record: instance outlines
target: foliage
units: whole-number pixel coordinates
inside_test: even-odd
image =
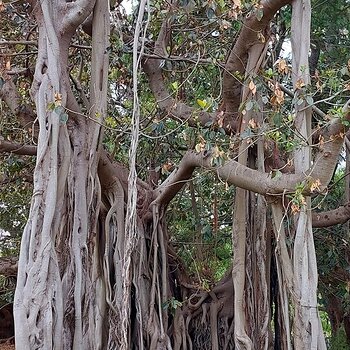
[[[331,338],[330,343],[329,349],[332,350],[345,350],[349,349],[349,345],[347,342],[346,335],[343,327],[342,327],[340,328],[339,328],[336,334]]]

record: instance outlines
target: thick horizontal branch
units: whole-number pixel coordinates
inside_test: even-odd
[[[206,151],[198,153],[194,151],[189,151],[184,156],[178,167],[169,177],[157,190],[156,202],[162,204],[168,203],[191,177],[195,168],[202,168],[214,171],[218,175],[220,179],[238,187],[257,193],[264,195],[281,195],[294,192],[297,184],[303,182],[306,177],[304,174],[283,174],[279,176],[272,177],[271,174],[258,171],[245,166],[234,160],[228,160],[221,166],[217,166],[213,165],[213,157],[210,153]]]
[[[17,143],[4,140],[1,140],[1,136],[0,138],[0,152],[12,153],[20,155],[36,155],[37,149],[38,148],[34,145],[24,145]]]
[[[349,202],[344,205],[336,209],[324,212],[314,213],[313,212],[312,219],[312,226],[315,228],[319,228],[332,226],[338,224],[342,224],[346,222],[350,219],[350,202]]]
[[[266,194],[293,192],[297,183],[302,181],[302,177],[294,175],[283,175],[284,179],[289,179],[289,189],[281,185],[281,181],[277,181],[271,178],[269,174],[259,172],[255,170],[245,167],[234,161],[230,161],[222,167],[214,167],[210,164],[212,158],[203,156],[197,153],[191,152],[185,155],[178,169],[171,174],[168,178],[155,192],[157,196],[156,202],[160,204],[169,203],[171,200],[191,177],[196,167],[203,167],[215,170],[222,179],[237,186],[245,186],[249,189],[259,193]],[[99,164],[99,175],[104,188],[111,187],[117,176],[124,185],[127,189],[128,169],[115,162],[111,161],[104,151]],[[324,212],[313,213],[312,219],[313,227],[318,228],[331,226],[347,222],[350,218],[350,201],[344,205],[336,209]],[[22,155],[36,155],[37,146],[31,145],[22,145],[6,141],[0,140],[0,152],[10,152]],[[144,193],[150,191],[150,187],[145,183],[138,179],[138,184],[139,190]],[[256,181],[251,182],[249,177],[253,177]],[[2,266],[0,260],[0,275]]]

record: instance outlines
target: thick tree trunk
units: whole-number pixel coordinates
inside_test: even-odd
[[[32,93],[36,108],[40,128],[39,132],[37,161],[34,176],[34,193],[28,222],[23,233],[18,270],[18,279],[14,307],[16,330],[16,344],[19,349],[34,349],[38,348],[53,349],[101,349],[101,330],[100,303],[105,298],[100,278],[97,272],[100,268],[97,251],[100,237],[97,233],[99,228],[98,221],[100,198],[100,185],[96,173],[99,156],[100,125],[80,115],[71,112],[75,105],[69,85],[68,70],[68,48],[71,36],[83,18],[84,12],[90,12],[95,3],[84,4],[72,3],[71,12],[64,16],[57,2],[45,2],[35,5],[35,13],[39,29],[39,51]],[[108,36],[109,17],[107,3],[98,0],[94,14],[94,21],[99,23],[99,29],[95,24],[92,54],[92,87],[90,95],[92,119],[98,116],[103,120],[106,109],[106,100],[108,59],[106,51]]]
[[[294,266],[293,303],[295,307],[294,328],[295,336],[294,340],[296,348],[315,349],[327,349],[318,313],[317,292],[317,266],[312,228],[311,203],[311,197],[306,197],[304,202],[300,202],[300,211],[296,220],[296,229],[293,254]],[[293,54],[293,85],[297,99],[302,97],[303,87],[310,84],[310,79],[308,65],[310,45],[311,0],[294,1],[292,5],[292,33],[291,37]],[[308,145],[312,143],[311,134],[311,126],[312,110],[303,103],[302,105],[295,103],[296,115],[295,120],[300,146],[295,152],[294,161],[296,173],[304,173],[311,167],[311,149]]]

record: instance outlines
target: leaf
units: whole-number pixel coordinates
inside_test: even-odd
[[[60,116],[60,115],[64,113],[65,109],[60,105],[56,105],[54,102],[54,106],[53,110],[56,114]]]
[[[256,86],[252,80],[251,80],[249,84],[249,88],[253,95],[255,95],[256,91]]]
[[[298,107],[299,106],[304,102],[302,98],[299,98],[296,103],[297,103]]]
[[[252,100],[249,100],[246,105],[246,107],[245,107],[247,111],[251,110],[253,108],[254,104]]]
[[[224,30],[226,30],[230,28],[231,28],[232,24],[226,20],[222,20],[221,23],[220,28]]]
[[[313,96],[307,95],[305,99],[307,100],[305,101],[309,104],[307,105],[313,105],[314,103],[314,101],[312,97]]]
[[[204,98],[204,100],[198,99],[196,101],[199,106],[203,109],[207,106],[207,102]]]
[[[272,105],[281,105],[283,103],[284,99],[284,94],[282,90],[280,88],[278,83],[277,83],[273,86],[274,90],[274,96],[272,96],[270,101]]]
[[[55,106],[61,106],[62,102],[62,94],[61,94],[57,92],[54,95],[54,100]]]
[[[294,203],[292,203],[291,208],[292,213],[295,214],[299,213],[300,212],[300,208],[299,205],[298,205]]]
[[[263,104],[267,104],[268,102],[268,97],[267,96],[263,96],[262,99]]]
[[[305,87],[305,83],[302,78],[300,78],[296,81],[295,88],[298,89],[303,89],[301,88]]]
[[[278,62],[278,71],[279,73],[288,74],[289,69],[287,63],[285,59],[280,59]]]
[[[262,43],[265,43],[266,41],[266,39],[264,35],[260,32],[258,32],[257,36],[258,40]]]
[[[349,71],[347,67],[343,67],[340,71],[340,72],[342,76],[349,75]]]
[[[310,191],[312,192],[316,191],[320,191],[320,189],[321,183],[319,179],[317,179],[313,181],[312,182],[310,186]]]
[[[262,17],[263,19],[264,12],[263,14],[263,9],[259,7],[259,8],[256,9],[255,14],[256,17],[258,21],[261,21]]]
[[[197,153],[199,153],[205,149],[205,144],[201,143],[199,143],[195,145],[195,149]]]
[[[47,110],[50,111],[54,111],[56,106],[55,107],[55,103],[53,102],[49,102],[47,106]]]
[[[62,113],[59,118],[60,122],[60,123],[65,124],[66,124],[66,123],[68,120],[68,114],[66,113]]]
[[[249,120],[248,123],[248,124],[251,129],[255,129],[257,127],[257,123],[256,122],[253,118]]]
[[[209,7],[208,9],[207,7],[206,14],[208,19],[211,20],[215,18],[216,17],[215,12],[215,10],[213,8]]]
[[[240,8],[241,6],[241,0],[233,0],[234,6]]]
[[[171,86],[174,91],[177,91],[179,87],[178,84],[178,82],[176,81],[172,83],[171,82]]]
[[[281,171],[279,170],[275,170],[277,171],[273,171],[271,177],[272,178],[277,179],[281,177],[282,175]]]

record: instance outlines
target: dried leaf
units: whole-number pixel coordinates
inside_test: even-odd
[[[253,118],[249,120],[248,123],[249,127],[253,129],[254,129],[257,127],[257,123],[256,122]]]
[[[220,129],[221,128],[223,127],[224,117],[224,113],[225,112],[221,111],[217,114],[217,123]]]
[[[302,78],[300,78],[296,81],[295,88],[297,89],[301,89],[306,86],[305,85],[305,84]]]
[[[321,134],[319,137],[319,144],[320,148],[323,146],[324,142],[324,138]]]
[[[292,203],[291,208],[292,213],[295,214],[299,213],[300,211],[300,207],[294,203]]]
[[[321,183],[319,179],[317,179],[313,181],[310,186],[310,191],[312,192],[316,191],[320,191],[320,189]]]
[[[252,80],[251,80],[249,84],[249,88],[253,95],[255,95],[256,91],[256,86]]]
[[[233,2],[234,6],[239,8],[243,5],[241,5],[241,0],[233,0]]]
[[[62,104],[62,96],[61,94],[57,92],[57,93],[54,94],[55,106],[61,106]]]
[[[282,90],[280,88],[278,83],[277,82],[274,86],[274,96],[272,96],[270,101],[272,105],[281,105],[284,101],[284,94]]]
[[[287,63],[285,59],[280,59],[278,62],[278,71],[279,73],[288,74],[289,70]]]
[[[232,24],[226,20],[222,20],[221,23],[220,28],[224,30],[226,30],[230,28],[231,28]]]
[[[260,32],[258,32],[257,36],[258,40],[262,43],[265,43],[266,41],[266,39],[264,35]]]

